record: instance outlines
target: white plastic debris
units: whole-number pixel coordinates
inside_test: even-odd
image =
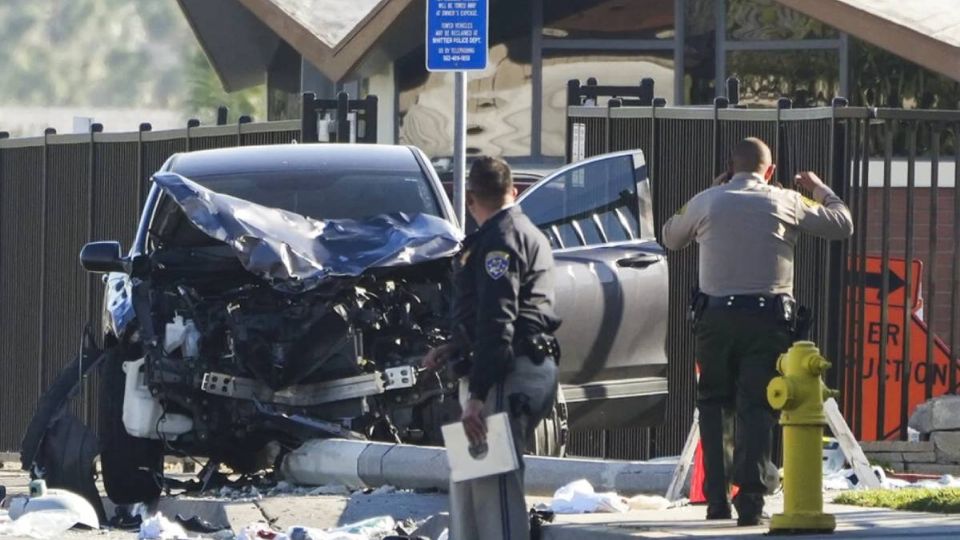
[[[449,536],[449,531],[450,530],[446,529],[438,536],[437,540],[448,540]]]
[[[9,508],[9,518],[15,522],[32,513],[58,512],[55,521],[59,521],[71,515],[74,520],[67,528],[77,525],[81,525],[93,529],[98,529],[100,525],[96,511],[89,501],[79,495],[64,489],[47,489],[44,481],[38,480],[36,490],[37,496],[27,497],[16,497],[11,500]]]
[[[43,510],[23,514],[17,520],[11,520],[6,514],[0,522],[0,536],[27,537],[37,539],[45,539],[60,538],[77,523],[79,518],[75,512],[61,509]]]
[[[556,491],[548,509],[558,514],[607,513],[620,513],[627,512],[630,508],[628,500],[614,493],[596,493],[592,485],[585,478],[565,485]]]
[[[375,489],[369,494],[374,496],[390,494],[397,492],[397,488],[393,486],[389,485],[385,485]]]
[[[378,538],[381,536],[394,533],[398,523],[390,516],[382,516],[372,518],[337,528],[328,530],[328,533],[361,535],[364,538]],[[340,539],[338,536],[331,536],[329,540]]]
[[[143,519],[138,536],[138,540],[175,540],[188,539],[190,537],[180,524],[169,520],[161,514],[158,513],[154,515]]]
[[[824,437],[823,450],[823,462],[822,471],[824,475],[830,475],[841,471],[845,465],[846,459],[841,448],[838,440],[830,437]]]
[[[302,526],[294,526],[289,528],[286,533],[275,531],[263,523],[254,523],[242,529],[235,540],[262,540],[266,538],[273,540],[378,540],[384,537],[395,533],[397,524],[391,516],[382,516],[331,529],[319,529]]]
[[[665,510],[671,507],[671,502],[665,498],[660,496],[642,495],[638,495],[628,499],[627,502],[630,510]]]

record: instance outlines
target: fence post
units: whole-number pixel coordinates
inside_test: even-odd
[[[649,182],[652,187],[654,201],[659,197],[660,188],[657,182],[656,167],[656,158],[658,150],[658,128],[657,109],[666,105],[665,99],[659,98],[653,101],[651,108],[651,117],[650,140],[649,151],[644,153]],[[656,216],[659,211],[664,215],[671,210],[660,208],[662,206],[654,202],[654,220],[655,224],[660,222]],[[655,225],[654,235],[658,242],[662,244],[662,234],[659,226]]]
[[[610,99],[607,104],[604,130],[605,139],[604,140],[604,153],[608,153],[611,152],[611,142],[613,138],[613,125],[611,117],[611,111],[615,108],[620,108],[623,102],[619,99]]]
[[[336,143],[350,143],[350,130],[348,114],[349,114],[349,95],[345,92],[340,92],[337,96],[336,125]]]
[[[200,122],[197,118],[192,118],[187,120],[185,148],[187,152],[192,151],[192,143],[191,130],[196,127],[200,127]]]
[[[96,166],[97,162],[96,134],[103,132],[103,125],[99,123],[94,123],[90,125],[89,136],[87,203],[86,242],[93,241],[94,232]],[[84,272],[85,283],[84,300],[87,320],[81,324],[81,335],[86,335],[85,329],[89,329],[90,321],[95,320],[96,306],[92,304],[93,294],[93,284],[95,277]],[[93,411],[89,410],[85,388],[86,381],[82,380],[79,386],[80,396],[80,408],[85,420],[89,422]],[[81,355],[85,354],[84,339],[81,339],[81,346],[78,352],[81,356],[81,365],[89,360]]]
[[[718,97],[714,99],[713,132],[713,158],[714,168],[713,175],[716,176],[721,170],[726,168],[725,164],[721,163],[721,133],[719,117],[719,110],[728,108],[729,102],[726,97]]]
[[[38,337],[40,341],[38,348],[38,378],[37,395],[40,395],[44,388],[45,342],[44,336],[45,326],[45,313],[46,297],[45,288],[46,266],[46,243],[47,231],[46,218],[49,164],[49,137],[56,134],[56,129],[49,127],[44,130],[42,153],[40,217],[40,238],[39,247],[41,254],[40,258],[39,279],[38,319],[39,323]]]
[[[378,142],[378,97],[375,95],[369,95],[365,98],[364,125],[364,135],[363,140],[368,143],[375,144]]]
[[[655,94],[655,81],[651,78],[645,78],[640,81],[639,101],[641,106],[651,106],[653,102]]]
[[[572,133],[573,122],[570,116],[570,107],[580,105],[580,81],[576,79],[572,79],[567,81],[567,98],[565,114],[566,118],[565,149],[566,156],[565,163],[571,163],[573,158]]]
[[[835,389],[839,378],[838,373],[846,368],[846,357],[842,344],[846,334],[847,265],[848,247],[846,240],[842,242],[832,242],[828,244],[827,262],[829,287],[825,288],[828,319],[825,326],[825,342],[823,349],[834,363],[829,373],[828,381]],[[840,198],[849,203],[849,192],[847,178],[845,173],[848,160],[847,147],[846,124],[838,119],[837,110],[848,106],[848,100],[839,97],[833,99],[830,126],[830,146],[828,178],[828,184]]]
[[[217,108],[217,114],[216,125],[221,126],[228,124],[228,111],[229,111],[228,107],[222,105]]]
[[[726,86],[727,98],[730,106],[739,107],[740,97],[740,82],[738,78],[734,77],[731,77],[726,80]]]
[[[789,154],[788,147],[786,140],[786,130],[782,118],[782,111],[788,109],[792,109],[792,101],[788,98],[782,97],[777,100],[777,113],[775,129],[774,154],[774,160],[778,165],[776,170],[777,180],[781,185],[785,186],[789,184],[790,180],[788,172],[793,164],[788,161]]]
[[[316,96],[313,92],[306,92],[302,94],[301,121],[301,136],[300,138],[302,143],[313,143],[319,141],[318,126],[316,111],[317,111]]]
[[[247,124],[252,122],[252,118],[247,115],[243,115],[238,118],[237,127],[237,131],[236,138],[237,136],[236,145],[239,146],[243,146],[243,141],[242,137],[243,129],[243,125]]]
[[[877,361],[877,373],[878,387],[876,408],[878,412],[876,416],[876,440],[882,440],[885,434],[886,388],[885,382],[887,378],[886,361],[888,357],[889,325],[889,305],[888,301],[890,286],[888,274],[885,270],[889,269],[890,259],[890,220],[885,218],[890,217],[892,176],[891,163],[894,147],[894,133],[896,121],[889,117],[885,121],[884,163],[883,182],[881,239],[881,276],[880,299],[881,305],[879,354]],[[913,167],[908,167],[911,172]]]
[[[146,177],[144,153],[144,148],[143,133],[152,131],[152,127],[150,123],[141,123],[138,128],[137,147],[137,166],[136,191],[138,210],[137,214],[139,215],[145,198],[144,190],[147,179]]]
[[[930,126],[931,146],[931,181],[929,191],[929,205],[928,261],[927,284],[926,293],[930,297],[931,310],[923,315],[928,328],[926,340],[926,393],[925,398],[929,400],[933,393],[933,386],[936,375],[936,371],[934,363],[934,331],[936,320],[936,311],[934,304],[938,291],[936,275],[938,247],[939,183],[939,172],[941,145],[942,127],[938,122]],[[948,370],[953,370],[953,365],[949,364]],[[906,425],[906,418],[902,421]]]

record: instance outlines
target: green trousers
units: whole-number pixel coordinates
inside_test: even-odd
[[[740,515],[759,514],[762,510],[764,494],[774,492],[779,484],[779,474],[770,457],[777,416],[765,398],[767,385],[776,375],[776,360],[791,346],[792,338],[789,326],[766,311],[713,307],[705,310],[696,328],[696,353],[700,371],[698,386],[698,409],[705,470],[705,494],[710,507],[727,507],[730,481],[739,486],[741,495],[734,502]]]

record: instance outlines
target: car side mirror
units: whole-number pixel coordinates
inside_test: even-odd
[[[86,244],[82,249],[80,255],[80,262],[83,268],[90,272],[102,273],[107,272],[123,272],[125,269],[120,243],[115,241],[100,241]]]

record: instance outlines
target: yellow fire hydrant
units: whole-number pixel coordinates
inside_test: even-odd
[[[784,471],[783,487],[784,495],[784,513],[772,516],[770,528],[770,533],[819,532],[833,532],[837,525],[833,515],[823,513],[822,474],[823,428],[826,423],[823,406],[824,400],[837,395],[822,382],[821,375],[832,365],[820,355],[815,343],[807,341],[798,341],[778,359],[777,369],[783,375],[772,380],[767,387],[767,398],[773,408],[782,411],[780,423],[783,427]]]

